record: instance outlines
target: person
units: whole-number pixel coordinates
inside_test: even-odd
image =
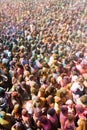
[[[0,111],[0,125],[5,129],[10,130],[12,126],[15,122],[15,121],[14,117],[10,114],[5,112],[6,111]]]
[[[55,109],[51,108],[49,108],[47,112],[47,117],[50,121],[54,130],[57,130],[58,126],[58,119]]]
[[[29,114],[27,110],[23,108],[22,111],[22,121],[26,129],[29,130],[27,129],[36,130],[37,128],[35,127],[37,127],[33,118],[31,114]]]
[[[24,126],[21,122],[16,122],[11,128],[11,130],[26,130]]]
[[[78,123],[78,126],[76,130],[86,130],[87,128],[87,120],[86,116],[83,115],[85,114],[81,114],[79,119],[77,123]]]
[[[64,130],[76,130],[75,124],[74,121],[74,115],[73,114],[69,114],[68,117],[68,118],[65,123],[64,128]]]
[[[11,114],[12,114],[12,115],[15,119],[16,121],[20,121],[21,119],[21,106],[20,108],[19,104],[15,104]]]
[[[78,1],[73,0],[73,4],[70,0],[43,0],[45,1],[40,0],[36,1],[32,0],[22,2],[17,0],[15,1],[6,0],[6,2],[2,2],[5,0],[1,0],[0,3],[0,88],[0,109],[2,109],[12,117],[12,113],[15,118],[15,122],[12,124],[14,129],[22,129],[21,125],[27,128],[27,127],[31,126],[31,127],[27,129],[34,129],[31,128],[33,124],[31,120],[33,118],[39,129],[53,129],[52,124],[56,126],[56,124],[50,123],[55,120],[55,113],[53,119],[51,111],[47,115],[48,109],[55,110],[57,115],[62,129],[64,129],[65,124],[68,119],[68,114],[74,113],[74,105],[75,107],[75,124],[77,128],[82,124],[78,122],[82,113],[84,113],[84,109],[86,109],[87,105],[86,79],[87,77],[87,38],[86,25],[87,20],[86,11],[86,1],[76,0]],[[21,108],[24,108],[28,111],[23,113],[17,108],[14,108],[18,104]],[[28,117],[28,124],[25,123]],[[1,123],[4,121],[0,117]],[[9,94],[7,96],[3,95],[7,93]],[[3,127],[7,130],[9,128]],[[77,107],[78,104],[81,107]],[[47,116],[50,117],[48,120]],[[23,117],[22,122],[20,121]],[[67,100],[69,102],[66,104]],[[18,122],[16,125],[16,121]],[[53,97],[58,96],[55,98]],[[36,98],[39,97],[40,99]]]
[[[60,116],[61,130],[64,130],[65,123],[68,118],[68,109],[66,105],[62,105],[61,107]]]
[[[66,102],[67,107],[68,105],[68,114],[74,114],[75,116],[75,105],[71,99],[68,99]]]
[[[37,120],[36,124],[37,122],[37,127],[40,128],[42,128],[44,130],[52,130],[52,126],[50,121],[48,121],[50,120],[46,118],[48,117],[42,116]]]

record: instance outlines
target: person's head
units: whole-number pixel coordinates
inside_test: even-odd
[[[75,121],[74,120],[74,115],[73,114],[69,114],[68,116],[68,120],[71,122]]]
[[[77,104],[76,107],[76,113],[79,114],[83,113],[84,109],[82,105],[81,104]]]
[[[31,87],[30,92],[31,90],[31,95],[36,95],[37,97],[38,92],[36,88],[35,87]]]
[[[22,123],[18,122],[14,124],[14,127],[13,125],[11,130],[25,130],[24,125]]]
[[[86,94],[82,96],[81,95],[80,99],[82,106],[86,108],[87,106],[87,95]]]
[[[22,115],[25,116],[29,113],[28,112],[24,107],[22,110]]]
[[[39,96],[36,96],[33,102],[33,106],[36,107],[41,107],[41,101]]]
[[[41,109],[37,107],[34,111],[34,115],[38,120],[42,115],[42,110]]]
[[[14,107],[14,109],[13,109],[15,113],[20,112],[21,108],[20,110],[20,105],[19,104],[15,104]]]
[[[47,100],[47,104],[49,104],[54,103],[54,99],[52,95],[50,95],[45,99]]]
[[[48,86],[50,87],[47,87],[46,91],[45,89],[46,95],[50,95],[55,93],[55,88],[52,86]]]
[[[67,114],[68,114],[68,109],[66,105],[62,105],[61,107],[61,111],[64,115]]]
[[[44,124],[47,124],[47,117],[43,116],[42,115],[39,119],[40,122]]]
[[[54,108],[49,108],[47,112],[47,114],[50,114],[48,115],[53,116],[56,112]]]
[[[39,89],[38,96],[43,97],[45,96],[45,89],[42,87]]]
[[[19,61],[16,65],[18,68],[23,69],[23,67],[21,63]]]
[[[27,64],[25,64],[24,67],[25,70],[29,70],[29,65]]]
[[[66,106],[67,105],[70,107],[74,106],[73,105],[73,101],[70,99],[69,98],[66,102]]]
[[[57,96],[54,97],[55,103],[59,103],[58,104],[61,102],[61,98]]]

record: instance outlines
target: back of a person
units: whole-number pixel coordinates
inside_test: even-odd
[[[62,114],[62,111],[60,114],[60,120],[61,126],[61,130],[63,130],[64,125],[66,120],[67,120],[67,117]]]
[[[47,113],[47,117],[50,121],[54,130],[57,130],[58,126],[58,120],[57,115],[55,109],[51,108],[50,108]]]
[[[47,121],[48,123],[43,125],[43,130],[53,130],[52,126],[49,120]]]
[[[65,123],[64,128],[64,130],[76,130],[75,124],[74,120],[75,118],[73,114],[69,114],[68,117],[68,118]]]
[[[70,123],[69,125],[69,123],[65,126],[67,127],[63,130],[75,130],[75,126],[74,123]]]
[[[76,130],[87,130],[87,122],[86,118],[81,117],[78,121],[78,126]]]

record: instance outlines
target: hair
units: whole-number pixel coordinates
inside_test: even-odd
[[[68,117],[68,119],[71,123],[74,119],[74,115],[73,114],[69,114]]]
[[[64,106],[61,106],[61,112],[64,114],[68,112],[68,109],[66,105],[62,105]]]
[[[44,124],[47,124],[47,118],[45,116],[41,116],[39,119],[40,122]]]
[[[47,114],[51,115],[52,116],[56,113],[55,109],[51,108],[49,110],[48,108]]]
[[[82,105],[78,104],[76,106],[76,112],[79,113],[83,113],[84,109]]]
[[[54,99],[52,95],[49,95],[46,99],[48,104],[54,103]]]
[[[16,127],[16,130],[25,130],[25,128],[23,124],[19,122],[17,122],[14,126],[15,129]]]
[[[22,115],[24,116],[28,113],[26,109],[24,107],[22,110]]]

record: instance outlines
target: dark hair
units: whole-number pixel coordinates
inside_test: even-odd
[[[47,124],[47,118],[44,116],[43,116],[39,118],[39,121],[44,124]]]
[[[61,112],[64,114],[68,112],[68,109],[66,105],[62,105],[64,106],[61,106]]]
[[[51,115],[52,117],[56,112],[54,108],[50,108],[49,110],[48,108],[47,114]]]

